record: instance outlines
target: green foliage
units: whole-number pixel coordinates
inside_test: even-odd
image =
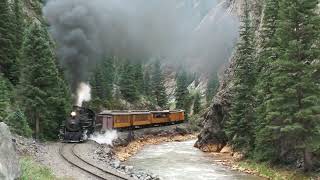
[[[152,96],[155,100],[157,105],[161,107],[162,108],[166,108],[168,101],[164,84],[164,79],[163,75],[161,71],[161,66],[159,61],[156,61],[153,68],[153,72],[151,78],[151,88]]]
[[[234,74],[234,85],[230,116],[225,125],[225,130],[230,142],[235,149],[243,151],[247,155],[252,156],[257,160],[285,164],[292,164],[303,159],[305,170],[310,171],[316,166],[317,157],[320,141],[319,121],[320,107],[320,88],[318,79],[320,51],[319,52],[320,17],[316,12],[319,2],[315,0],[289,1],[283,0],[279,1],[265,0],[264,14],[259,34],[261,38],[259,50],[254,49],[253,31],[250,20],[248,8],[245,9],[240,35],[240,42],[238,46],[238,53]]]
[[[216,92],[219,85],[218,76],[217,78],[217,73],[212,73],[209,78],[208,81],[206,92],[206,100],[208,104],[210,104]]]
[[[277,144],[272,151],[264,152],[269,156],[263,157],[269,160],[292,163],[300,158],[306,158],[306,154],[312,154],[313,139],[317,139],[320,135],[318,128],[320,123],[319,119],[320,107],[320,89],[319,85],[314,78],[314,74],[319,67],[318,63],[313,62],[320,57],[319,51],[314,45],[319,40],[319,36],[320,21],[319,17],[315,12],[317,7],[318,1],[314,0],[305,0],[296,2],[286,1],[280,1],[279,20],[275,35],[278,43],[277,50],[279,54],[275,60],[271,62],[271,66],[272,74],[270,74],[271,84],[270,92],[272,96],[266,100],[265,117],[265,126],[261,128],[258,134],[257,150],[258,154],[264,151],[264,147]],[[305,161],[305,168],[310,169],[312,165]],[[266,137],[263,137],[264,134],[270,134]]]
[[[16,51],[14,46],[15,40],[15,28],[13,22],[12,24],[12,19],[14,19],[14,15],[10,9],[10,5],[7,0],[2,0],[0,3],[0,45],[1,43],[0,50],[0,69],[4,76],[9,79],[12,83],[16,84],[18,80],[17,66],[16,59]]]
[[[9,89],[7,85],[7,83],[3,77],[1,73],[0,76],[0,110],[1,108],[0,115],[0,121],[4,121],[7,118],[9,110],[10,110],[10,96]]]
[[[25,114],[28,118],[29,123],[34,130],[37,138],[42,137],[52,139],[56,138],[58,131],[58,126],[60,123],[66,116],[70,102],[70,92],[65,83],[60,77],[55,62],[55,55],[54,55],[50,45],[49,35],[45,28],[34,22],[28,29],[24,40],[22,52],[23,64],[23,73],[24,75],[21,79],[21,84],[19,87],[19,96],[21,100],[20,104]]]
[[[13,20],[13,29],[14,41],[13,39],[14,54],[13,65],[12,74],[14,74],[13,84],[15,85],[18,83],[20,76],[20,69],[21,69],[20,65],[21,57],[20,58],[21,52],[20,53],[21,50],[23,41],[24,29],[25,29],[24,16],[22,6],[22,0],[14,0],[13,3],[12,8],[14,13]]]
[[[135,82],[137,89],[138,92],[141,96],[144,92],[144,77],[142,65],[140,62],[135,62],[133,66],[134,70],[134,74]]]
[[[146,70],[144,76],[144,84],[143,86],[144,90],[144,94],[148,97],[150,97],[152,95],[151,80],[150,71],[148,70]]]
[[[292,169],[287,169],[279,167],[276,167],[272,165],[265,163],[257,163],[253,161],[248,161],[243,161],[238,163],[238,166],[242,169],[248,169],[252,170],[258,174],[259,176],[264,177],[268,179],[275,180],[289,180],[287,179],[294,180],[307,180],[312,179],[312,175],[305,174],[300,171],[296,171]]]
[[[198,91],[195,95],[194,100],[194,105],[193,110],[194,114],[196,114],[200,113],[201,109],[202,109],[201,100],[201,96],[199,92]]]
[[[101,63],[97,64],[97,65],[90,79],[90,83],[92,94],[93,99],[90,104],[91,104],[90,107],[98,111],[102,109],[103,107],[110,108],[110,104],[112,100],[113,96],[113,85],[115,76],[114,65],[114,59],[112,58],[105,58]]]
[[[242,150],[246,152],[251,149],[254,141],[254,128],[255,122],[253,110],[254,106],[254,97],[253,89],[255,82],[255,71],[253,53],[254,53],[253,44],[253,31],[250,20],[249,13],[248,5],[246,3],[245,8],[244,17],[242,17],[242,26],[240,32],[240,42],[238,45],[238,49],[239,55],[236,61],[236,65],[234,83],[233,94],[232,101],[230,113],[230,117],[226,123],[226,133],[228,137],[230,142],[234,148],[238,150]]]
[[[38,180],[53,180],[57,179],[54,175],[52,171],[46,167],[37,163],[33,160],[31,158],[25,157],[20,160],[20,165],[22,173],[20,179],[23,180],[31,180],[29,179]]]
[[[188,84],[189,86],[188,81],[187,72],[184,70],[179,73],[178,72],[176,83],[177,81],[176,93],[175,91],[176,101],[176,108],[179,109],[184,109],[184,110],[188,109],[187,105],[189,104],[187,103],[189,95]]]
[[[268,107],[268,103],[272,96],[271,90],[271,74],[274,72],[271,68],[271,63],[275,60],[278,55],[277,46],[278,44],[275,35],[278,21],[279,1],[268,0],[265,2],[265,6],[263,22],[260,34],[262,39],[261,44],[262,51],[258,54],[257,71],[258,71],[257,82],[255,89],[257,102],[256,107],[256,118],[257,123],[256,130],[256,140],[255,158],[259,160],[270,160],[276,152],[276,150],[273,146],[269,146],[277,137],[272,136],[273,127],[269,127],[265,117],[267,117],[266,108]]]
[[[188,120],[188,129],[193,132],[199,132],[201,130],[202,126],[202,121],[200,120],[204,119],[199,115],[201,114],[195,114],[191,116]]]
[[[29,126],[27,120],[27,119],[23,112],[19,109],[14,112],[11,112],[8,117],[7,117],[5,121],[6,123],[10,128],[11,132],[12,132],[19,135],[27,137],[31,137],[32,133],[32,131]]]
[[[136,74],[133,64],[131,64],[128,60],[123,66],[120,83],[120,90],[122,95],[126,100],[130,102],[134,102],[138,100],[139,98],[138,94],[138,90],[135,77]]]

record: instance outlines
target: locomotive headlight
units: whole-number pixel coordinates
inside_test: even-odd
[[[76,112],[72,111],[74,112],[71,112],[71,116],[73,117],[76,116]]]

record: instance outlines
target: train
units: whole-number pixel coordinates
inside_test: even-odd
[[[160,111],[138,110],[106,110],[96,114],[91,110],[87,108],[83,107],[74,106],[73,110],[68,118],[64,122],[60,129],[59,138],[64,142],[81,142],[86,141],[91,134],[97,131],[99,132],[103,132],[114,129],[119,130],[124,130],[157,126],[181,123],[185,122],[185,112],[182,110],[166,110]]]

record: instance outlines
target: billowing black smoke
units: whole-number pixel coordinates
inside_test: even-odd
[[[172,61],[186,61],[190,66],[199,65],[206,67],[210,64],[220,65],[227,60],[230,55],[238,29],[238,23],[235,18],[227,14],[222,4],[218,5],[219,0],[48,0],[44,8],[44,14],[50,25],[50,30],[57,43],[57,54],[66,73],[67,79],[71,82],[73,91],[75,92],[81,81],[86,81],[89,70],[98,61],[105,57],[114,56],[131,60],[142,59],[147,59],[153,57],[159,57]]]
[[[70,82],[72,87],[72,91],[75,92],[80,82],[85,80],[90,66],[95,64],[94,61],[97,61],[103,50],[102,44],[100,42],[99,38],[100,34],[97,25],[100,21],[96,15],[93,9],[89,9],[87,5],[80,3],[76,0],[53,0],[48,2],[44,9],[44,14],[50,24],[52,34],[57,43],[57,54],[66,74],[67,78]]]

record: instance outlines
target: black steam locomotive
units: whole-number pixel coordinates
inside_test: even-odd
[[[91,110],[87,108],[76,106],[74,106],[72,112],[71,112],[69,117],[65,120],[63,125],[61,127],[59,137],[63,142],[81,142],[87,140],[89,135],[93,133],[95,130],[95,113]]]

